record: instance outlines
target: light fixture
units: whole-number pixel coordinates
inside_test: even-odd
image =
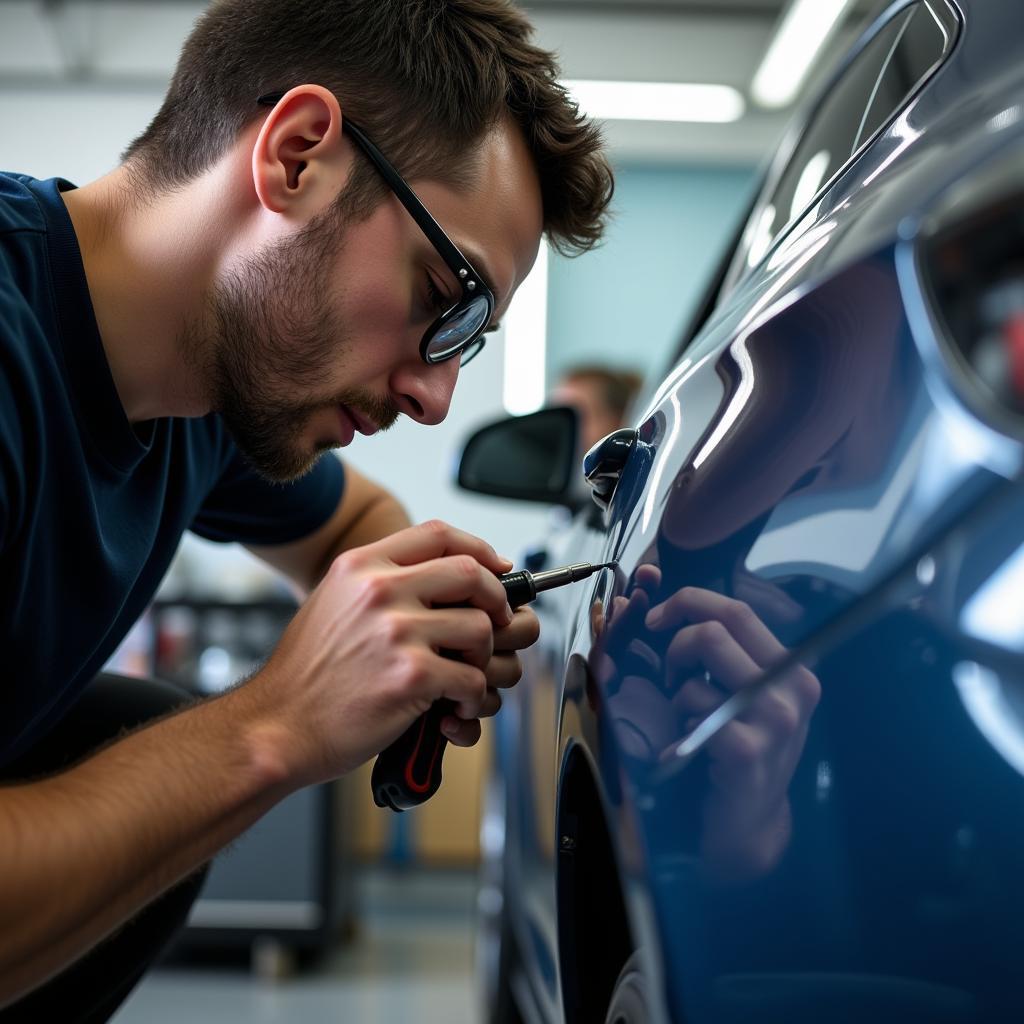
[[[734,87],[718,84],[589,80],[565,80],[561,84],[567,89],[578,104],[582,113],[599,120],[630,120],[672,122],[730,122],[738,120],[746,110],[742,94]]]
[[[521,415],[535,411],[543,405],[545,396],[546,339],[548,276],[548,244],[542,239],[533,268],[516,293],[505,316],[504,333],[503,405],[510,415]]]
[[[751,93],[755,101],[763,107],[776,108],[784,107],[793,101],[814,62],[841,22],[854,0],[793,0],[783,14],[774,37],[753,79]]]

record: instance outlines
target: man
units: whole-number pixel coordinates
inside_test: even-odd
[[[114,172],[79,190],[64,182],[0,176],[0,594],[7,666],[0,702],[0,909],[0,1020],[106,1020],[188,910],[198,868],[279,800],[300,787],[338,777],[379,752],[440,696],[457,702],[443,729],[454,743],[470,745],[520,671],[516,652],[537,636],[534,616],[510,610],[495,574],[511,566],[480,540],[439,522],[413,527],[388,493],[321,452],[391,425],[399,414],[432,425],[445,418],[462,362],[497,324],[534,260],[542,231],[566,251],[594,245],[612,189],[598,137],[558,87],[552,56],[530,44],[528,23],[504,0],[222,0],[204,15],[187,41],[163,107]],[[211,539],[241,541],[310,592],[264,669],[219,698],[167,715],[178,697],[95,676],[157,587],[182,532],[189,528]]]

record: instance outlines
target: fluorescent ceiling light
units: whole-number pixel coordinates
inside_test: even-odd
[[[739,119],[746,109],[742,94],[731,86],[712,84],[655,82],[629,82],[597,80],[567,80],[562,83],[579,105],[582,112],[592,118],[604,120],[630,120],[676,122],[731,122]]]
[[[776,108],[785,106],[792,102],[812,65],[838,26],[854,0],[793,0],[782,16],[778,29],[752,82],[751,93],[756,102],[765,107]]]
[[[530,273],[516,293],[506,313],[504,327],[504,367],[503,400],[506,411],[513,416],[534,412],[544,404],[545,396],[546,340],[548,279],[548,244],[542,239],[535,263]]]

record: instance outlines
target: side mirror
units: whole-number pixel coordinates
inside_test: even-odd
[[[503,419],[480,428],[467,440],[459,462],[457,484],[464,490],[505,498],[574,507],[579,504],[581,476],[577,457],[578,419],[576,411],[568,407],[551,407],[523,416]]]

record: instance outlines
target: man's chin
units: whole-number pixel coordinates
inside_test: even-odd
[[[310,472],[323,455],[337,447],[334,443],[318,443],[313,453],[296,451],[268,453],[264,452],[249,452],[242,449],[242,453],[255,471],[269,482],[283,484],[294,482]]]
[[[249,465],[263,478],[274,483],[290,483],[309,473],[324,454],[339,447],[338,439],[324,431],[310,431],[309,414],[301,415],[294,413],[268,417],[255,424],[250,418],[225,416],[225,423],[236,446]]]

